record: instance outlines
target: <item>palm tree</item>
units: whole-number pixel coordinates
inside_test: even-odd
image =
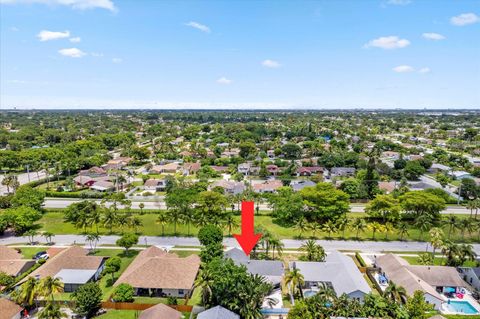
[[[300,296],[303,300],[303,292],[302,288],[304,284],[304,277],[297,268],[296,269],[294,265],[294,268],[287,272],[285,276],[285,283],[287,286],[290,285],[290,289],[292,298],[296,291],[299,290]]]
[[[32,306],[36,300],[36,298],[38,295],[38,280],[33,277],[29,277],[20,287],[20,289],[18,293],[15,297],[16,297],[16,302],[22,304],[26,306]]]
[[[434,259],[434,258],[430,253],[426,252],[419,254],[418,259],[417,257],[417,262],[421,265],[433,265]]]
[[[54,299],[54,294],[61,293],[64,291],[64,285],[60,278],[55,278],[48,276],[42,279],[41,279],[38,285],[39,296],[40,295],[46,297],[51,297],[52,302]]]
[[[479,211],[480,205],[480,199],[475,199],[477,200],[474,200],[475,215],[475,219],[477,219],[478,209]]]
[[[475,231],[476,227],[474,226],[476,226],[473,219],[469,219],[465,218],[464,219],[460,219],[457,225],[461,232],[462,240],[466,239],[465,238],[465,231],[468,231],[470,235],[474,229]]]
[[[467,202],[466,208],[470,210],[470,218],[474,217],[473,216],[473,210],[476,209],[476,205],[475,200],[471,200]]]
[[[364,218],[355,218],[352,223],[351,225],[352,231],[353,229],[356,233],[356,239],[359,239],[359,232],[363,232],[365,229],[367,225],[367,224]]]
[[[367,225],[367,228],[371,230],[372,232],[372,239],[375,240],[375,236],[376,232],[382,232],[385,226],[377,222],[372,222]]]
[[[409,228],[408,224],[404,222],[400,222],[399,224],[398,222],[397,229],[400,236],[400,241],[403,241],[404,236],[407,235],[408,235],[409,229]]]
[[[315,222],[311,222],[310,224],[309,222],[309,230],[311,230],[313,238],[316,238],[316,232],[321,230],[321,225],[319,223]]]
[[[43,232],[42,235],[45,239],[47,243],[47,244],[51,244],[51,240],[55,235],[51,232],[46,231],[48,232]]]
[[[113,228],[116,224],[117,226],[118,218],[116,211],[112,209],[105,209],[104,212],[103,221],[103,225],[104,227],[109,229],[109,233],[112,233]]]
[[[302,238],[303,233],[308,230],[309,226],[308,222],[305,217],[301,216],[297,221],[295,225],[295,227],[300,233],[299,238]]]
[[[99,233],[98,226],[98,225],[102,220],[102,215],[101,211],[96,204],[95,204],[93,208],[89,213],[87,218],[89,226],[92,227],[93,227],[94,224],[96,228],[96,232]]]
[[[385,290],[383,294],[383,296],[389,300],[394,303],[402,304],[406,302],[407,298],[406,290],[402,287],[395,284],[394,282],[390,281],[388,286]]]
[[[388,240],[388,234],[394,231],[395,229],[392,223],[388,222],[384,225],[385,240]]]
[[[348,227],[349,227],[349,223],[348,219],[344,216],[340,218],[336,221],[336,228],[340,231],[342,231],[342,238],[345,239],[345,233]]]
[[[191,225],[194,221],[195,219],[192,210],[185,210],[181,217],[181,221],[185,224],[187,225],[187,235],[190,236],[190,227]]]
[[[449,215],[447,219],[443,222],[444,225],[448,227],[448,236],[449,240],[451,238],[451,234],[455,227],[457,227],[458,219],[455,215]]]
[[[275,252],[276,250],[279,256],[282,254],[284,245],[281,241],[281,240],[275,237],[271,237],[269,241],[269,246],[271,247],[272,251],[272,259],[275,259]]]
[[[137,232],[138,234],[138,228],[144,225],[143,224],[143,223],[139,216],[131,216],[129,219],[129,226],[133,228],[136,234]]]
[[[234,215],[233,211],[232,209],[232,213],[229,213],[226,215],[224,223],[228,230],[228,235],[231,236],[231,233],[233,228],[238,226],[238,223]]]
[[[33,245],[35,237],[36,236],[39,234],[37,230],[33,229],[30,229],[24,233],[24,236],[27,236],[28,240],[31,245]]]
[[[117,223],[120,227],[122,234],[123,232],[124,227],[129,224],[129,215],[125,213],[122,214],[119,214],[117,218]]]
[[[432,258],[435,258],[435,253],[436,249],[441,248],[443,244],[444,239],[443,241],[444,234],[441,228],[435,227],[436,228],[432,228],[429,232],[430,239],[430,243],[432,247]]]
[[[209,302],[212,295],[212,287],[214,283],[214,279],[212,273],[210,272],[208,267],[205,267],[201,269],[201,270],[195,281],[195,287],[201,288],[202,304],[202,305],[206,306]]]
[[[179,210],[173,209],[169,211],[170,212],[168,220],[173,223],[174,227],[174,236],[176,236],[177,232],[177,224],[181,219],[181,215]]]
[[[460,265],[463,265],[467,260],[474,261],[476,260],[477,255],[474,250],[472,245],[462,244],[460,245],[459,246],[459,253],[460,261],[461,261]]]
[[[94,252],[95,252],[97,244],[100,239],[100,235],[97,233],[87,233],[85,237],[87,242],[88,242],[93,253]]]
[[[325,260],[326,254],[323,248],[315,242],[315,240],[310,239],[305,242],[304,242],[300,248],[300,252],[301,251],[305,252],[305,257],[304,259],[308,261],[315,261],[320,262]]]
[[[161,225],[162,231],[162,236],[164,236],[165,232],[164,233],[165,227],[168,223],[168,218],[166,214],[164,213],[160,213],[158,217],[156,222]]]
[[[420,240],[423,241],[423,237],[426,232],[430,229],[432,228],[433,224],[431,216],[426,214],[422,214],[417,217],[415,221],[415,225],[419,230],[420,228]]]
[[[328,220],[322,227],[322,231],[326,232],[328,234],[328,238],[332,238],[331,234],[337,231],[337,227],[335,223],[331,220]]]
[[[38,319],[55,319],[68,318],[67,314],[61,310],[59,306],[52,302],[48,302],[45,306],[38,314]]]
[[[139,207],[141,211],[141,214],[143,214],[143,210],[145,206],[145,205],[143,202],[139,204]]]

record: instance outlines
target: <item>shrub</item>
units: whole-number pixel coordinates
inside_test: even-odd
[[[125,283],[121,283],[115,290],[113,296],[114,301],[119,302],[133,302],[134,298],[134,288],[130,285]]]
[[[356,251],[355,256],[359,263],[361,267],[367,267],[367,266],[364,260],[361,255],[357,252]]]
[[[101,307],[102,291],[97,283],[91,282],[83,285],[72,294],[72,299],[75,304],[74,310],[78,315],[83,316],[90,318],[94,316],[98,311]]]

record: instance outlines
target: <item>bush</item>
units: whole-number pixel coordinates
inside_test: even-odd
[[[88,191],[89,192],[66,192],[50,191],[46,191],[45,193],[47,197],[69,198],[96,198],[100,199],[105,197],[106,193],[100,193]]]
[[[113,300],[117,302],[133,302],[134,300],[134,288],[130,285],[125,283],[121,283],[115,290],[113,296]]]
[[[167,304],[170,305],[178,305],[178,301],[177,298],[172,296],[168,296],[167,300]]]
[[[221,229],[218,227],[214,225],[208,225],[201,228],[198,233],[198,238],[200,242],[203,246],[208,246],[214,244],[222,243],[223,238],[223,234]]]
[[[72,300],[75,305],[74,310],[78,315],[83,316],[90,318],[94,316],[98,311],[101,307],[102,291],[97,283],[91,282],[83,285],[72,294]]]

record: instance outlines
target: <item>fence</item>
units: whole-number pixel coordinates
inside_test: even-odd
[[[108,309],[123,310],[135,310],[142,311],[154,306],[156,305],[154,304],[145,304],[137,303],[115,302],[102,302],[102,308]],[[190,305],[168,305],[168,306],[181,312],[191,312],[193,307]]]

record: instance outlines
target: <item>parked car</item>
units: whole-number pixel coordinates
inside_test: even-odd
[[[40,251],[35,254],[33,258],[34,260],[38,260],[42,259],[46,260],[50,257],[49,256],[46,251]]]

